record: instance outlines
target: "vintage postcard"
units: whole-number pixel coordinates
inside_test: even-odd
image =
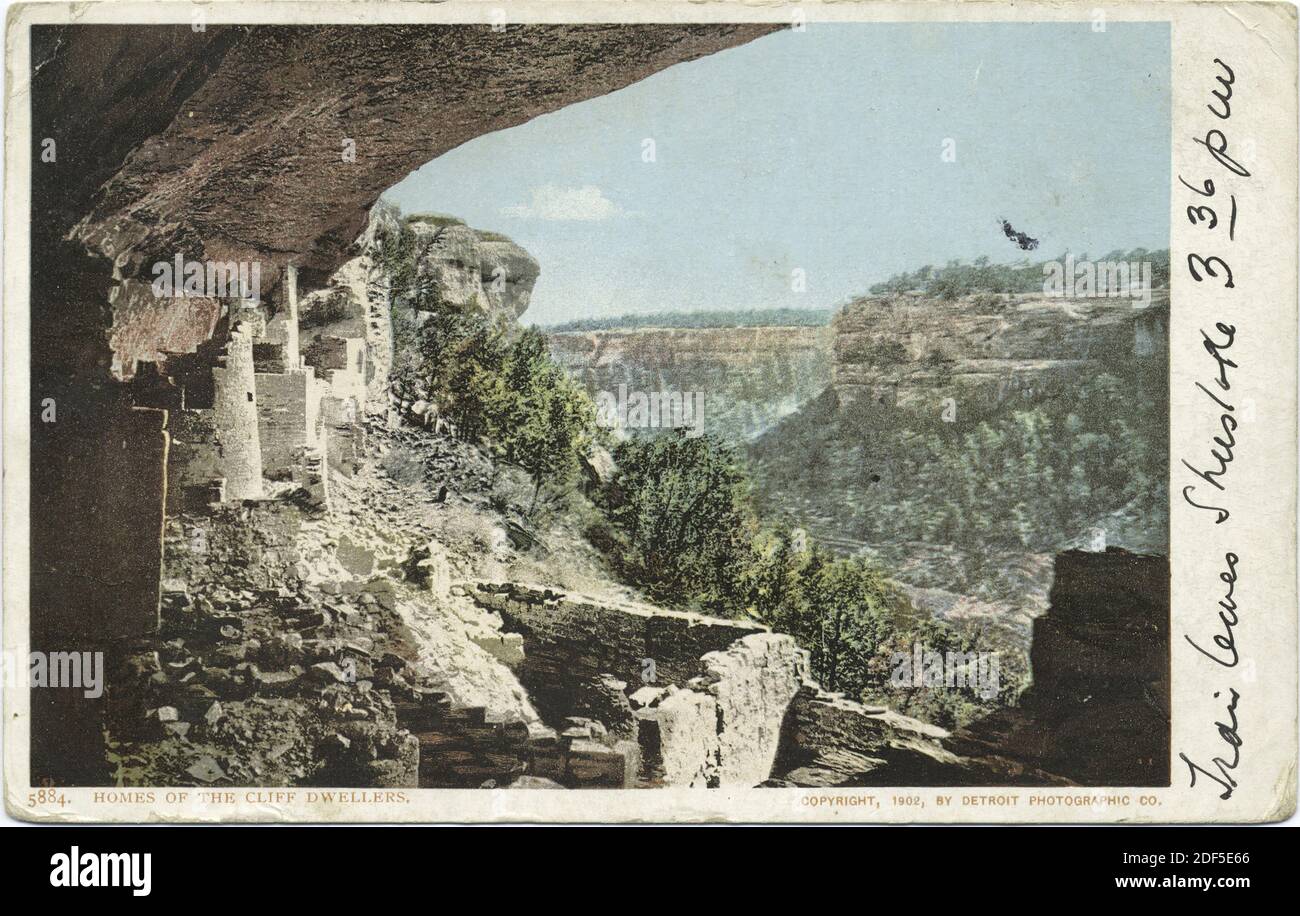
[[[20,819],[76,822],[1266,822],[1295,812],[1297,749],[1296,452],[1297,252],[1297,10],[1287,3],[489,2],[47,3],[15,6],[7,20],[4,351],[4,773],[7,810]]]

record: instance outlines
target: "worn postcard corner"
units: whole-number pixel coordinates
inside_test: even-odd
[[[1295,812],[1297,747],[1296,443],[1297,265],[1296,10],[1288,4],[1210,3],[350,3],[114,3],[16,5],[6,21],[4,548],[4,754],[6,811],[46,822],[1259,822]]]

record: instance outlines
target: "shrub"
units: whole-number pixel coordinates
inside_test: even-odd
[[[657,599],[679,604],[692,604],[717,613],[736,614],[735,577],[746,556],[755,522],[748,500],[748,480],[733,449],[712,435],[690,437],[680,430],[648,438],[640,438],[622,443],[614,454],[619,470],[614,483],[622,497],[610,510],[611,519],[621,530],[625,539],[619,563],[626,575]]]

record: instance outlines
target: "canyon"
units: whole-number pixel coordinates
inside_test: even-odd
[[[70,155],[33,181],[32,400],[55,398],[65,419],[47,425],[32,411],[32,647],[102,647],[111,667],[104,703],[80,703],[45,691],[32,700],[32,784],[130,785],[575,788],[1161,783],[1168,775],[1167,708],[1146,696],[1167,689],[1167,607],[1125,587],[1138,572],[1157,591],[1168,575],[1164,557],[1074,552],[1057,557],[1050,611],[1035,625],[1035,696],[1013,718],[959,734],[824,690],[808,677],[808,654],[791,637],[752,622],[713,619],[647,603],[617,581],[567,518],[530,533],[516,491],[527,483],[497,469],[479,446],[447,436],[421,393],[394,385],[401,325],[422,317],[394,312],[382,243],[401,223],[377,196],[409,169],[473,137],[625,85],[666,66],[755,38],[767,27],[717,26],[515,28],[507,36],[456,28],[53,28],[39,38],[32,89],[36,136],[59,136]],[[823,330],[572,339],[568,367],[603,384],[670,352],[704,384],[736,385],[729,430],[755,436],[797,408],[827,374],[841,390],[889,387],[890,372],[831,368]],[[448,303],[477,306],[507,322],[523,315],[540,265],[511,241],[453,220],[412,218],[421,274]],[[255,298],[154,297],[149,266],[182,251],[190,260],[259,261],[262,288]],[[859,352],[838,337],[872,332],[851,323],[835,328],[834,358]],[[1122,639],[1143,663],[1121,678],[1110,673],[1131,659],[1106,647]],[[352,162],[335,155],[344,137],[362,152]],[[775,365],[791,386],[761,387]],[[971,370],[980,385],[1006,368]],[[990,327],[977,321],[960,333],[978,337]],[[1080,660],[1077,645],[1102,646]]]
[[[1128,299],[978,293],[947,299],[915,293],[861,296],[836,311],[829,327],[656,328],[650,315],[644,327],[549,334],[552,352],[593,394],[620,390],[703,392],[703,431],[740,445],[751,459],[756,489],[766,515],[789,519],[836,553],[880,557],[917,606],[951,623],[1004,626],[1012,643],[1027,657],[1032,620],[1046,610],[1055,550],[1089,546],[1092,529],[1106,530],[1111,543],[1141,552],[1164,552],[1164,533],[1138,512],[1117,511],[1061,536],[1053,546],[1030,548],[981,544],[978,562],[952,541],[883,542],[857,533],[880,493],[901,471],[869,448],[881,429],[964,434],[986,420],[1044,403],[1068,410],[1079,385],[1110,375],[1137,392],[1163,383],[1167,359],[1168,289],[1156,289],[1148,305]],[[797,456],[787,469],[768,460],[772,454]],[[971,566],[982,568],[983,591],[973,589]],[[824,444],[824,430],[835,430],[839,438]]]
[[[731,440],[744,441],[762,434],[822,392],[831,379],[832,354],[830,329],[813,327],[756,327],[681,329],[648,327],[627,330],[549,333],[548,338],[554,358],[592,392],[617,394],[621,386],[632,392],[704,392],[703,430]]]
[[[839,406],[859,404],[938,416],[949,398],[959,407],[978,410],[1015,400],[1063,392],[1078,379],[1109,370],[1129,374],[1134,361],[1163,365],[1168,325],[1168,289],[1161,289],[1148,306],[1117,298],[1082,299],[1028,294],[976,294],[946,300],[914,293],[856,298],[835,312],[830,327],[748,326],[705,328],[655,327],[653,315],[642,319],[643,326],[624,329],[550,332],[552,354],[593,392],[616,390],[621,383],[631,390],[705,390],[723,410],[708,420],[708,431],[728,439],[754,439],[830,387]]]

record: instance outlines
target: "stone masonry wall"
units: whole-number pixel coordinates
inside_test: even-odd
[[[316,369],[317,375],[328,383],[333,397],[341,399],[352,399],[358,407],[364,403],[366,392],[365,341],[359,337],[330,336],[317,337],[303,351],[304,362]]]
[[[279,306],[276,312],[267,323],[264,337],[267,343],[281,344],[287,361],[286,368],[295,369],[300,365],[297,287],[297,272],[295,267],[289,265],[285,270],[284,278],[278,290]]]
[[[778,748],[782,725],[788,706],[808,676],[808,657],[791,636],[764,633],[745,637],[722,651],[709,653],[702,658],[707,673],[701,678],[718,706],[718,781],[720,785],[755,786],[769,777]]]
[[[646,784],[701,787],[754,787],[770,778],[789,704],[807,679],[807,653],[797,647],[793,637],[763,632],[743,637],[722,651],[709,652],[698,661],[704,672],[682,687],[644,687],[634,692],[631,698],[637,716]]]
[[[279,373],[257,373],[257,402],[258,424],[262,445],[262,465],[265,475],[272,478],[290,473],[295,465],[295,451],[305,447],[318,447],[321,439],[321,425],[320,406],[324,387],[315,377],[311,367]]]
[[[226,494],[228,499],[256,498],[262,495],[262,459],[256,412],[256,389],[251,337],[243,326],[238,326],[232,331],[226,350],[225,364],[213,369],[214,383],[213,415],[219,432],[219,441],[225,462]]]
[[[766,632],[766,628],[750,622],[718,620],[641,605],[615,605],[516,584],[481,586],[475,597],[480,605],[501,614],[506,629],[523,634],[526,653],[518,674],[543,718],[567,715],[573,704],[571,684],[609,674],[630,684],[681,685],[704,672],[699,658],[707,652],[724,649],[744,636]]]
[[[260,444],[256,380],[252,336],[247,326],[240,322],[231,332],[217,363],[211,370],[211,405],[193,409],[172,409],[168,426],[172,441],[167,472],[167,502],[173,507],[202,502],[260,498],[263,494],[262,474],[263,456]]]
[[[316,371],[329,392],[323,399],[321,405],[325,444],[329,467],[350,476],[364,460],[364,427],[361,419],[364,415],[367,392],[366,377],[367,373],[366,342],[362,337],[329,336],[318,336],[303,350],[304,361]]]
[[[176,513],[181,507],[196,508],[207,503],[224,501],[226,488],[225,481],[225,464],[218,441],[219,433],[210,410],[173,411],[168,422],[171,443],[168,466],[166,504]]]
[[[639,785],[708,786],[755,786],[770,777],[788,706],[807,678],[807,656],[790,636],[771,634],[764,626],[744,621],[720,620],[639,605],[617,605],[514,585],[482,586],[475,596],[480,605],[500,613],[505,629],[523,634],[523,658],[516,663],[520,679],[547,724],[587,727],[574,713],[599,716],[601,730],[636,734],[640,759]],[[626,704],[608,694],[612,685],[626,695]]]

